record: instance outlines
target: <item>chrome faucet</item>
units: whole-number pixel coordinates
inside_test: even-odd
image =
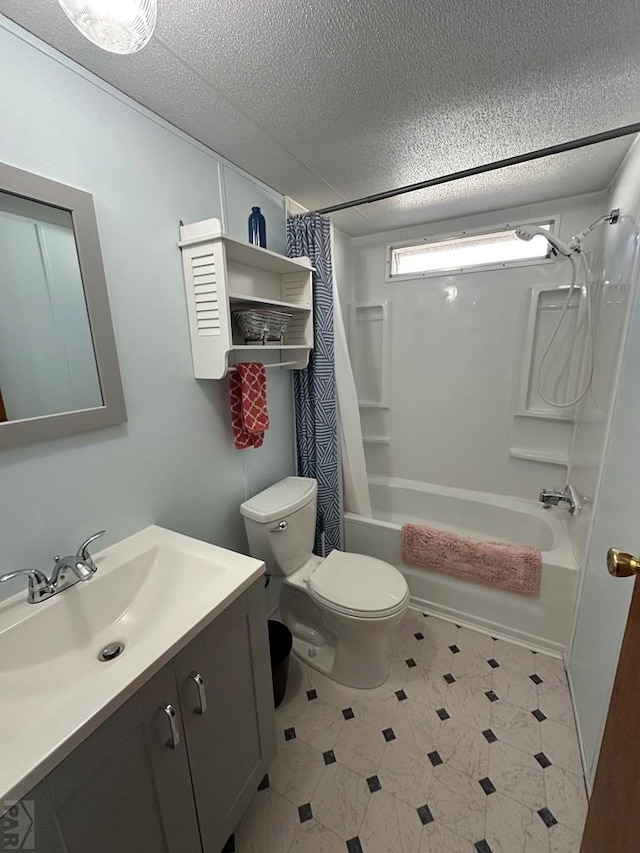
[[[79,548],[75,555],[70,555],[65,557],[55,556],[53,570],[50,578],[43,572],[37,569],[22,569],[13,571],[0,576],[0,583],[24,575],[28,577],[28,603],[39,603],[74,585],[78,582],[90,580],[98,569],[87,547],[107,531],[102,530],[89,537]]]
[[[549,509],[552,506],[561,506],[567,509],[575,518],[579,515],[581,507],[580,499],[577,492],[573,486],[567,485],[562,490],[556,489],[544,489],[540,492],[539,499],[545,509]]]

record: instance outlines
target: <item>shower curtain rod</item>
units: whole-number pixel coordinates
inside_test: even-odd
[[[540,149],[527,153],[462,170],[442,176],[407,185],[354,200],[319,209],[313,212],[320,214],[327,214],[388,199],[397,196],[440,185],[462,179],[554,155],[612,140],[628,135],[640,133],[640,122],[632,124]]]

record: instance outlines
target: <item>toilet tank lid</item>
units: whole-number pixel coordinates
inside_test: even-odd
[[[268,523],[290,514],[306,505],[317,495],[317,480],[309,478],[290,476],[269,487],[241,504],[240,511],[243,516],[258,522]]]

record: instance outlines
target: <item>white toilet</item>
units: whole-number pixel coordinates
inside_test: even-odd
[[[242,503],[240,510],[244,518],[251,555],[265,561],[268,574],[284,579],[279,602],[282,619],[292,632],[294,653],[309,665],[336,681],[356,688],[373,688],[383,683],[389,676],[388,637],[408,608],[409,592],[404,576],[388,563],[364,555],[333,551],[325,560],[312,554],[316,522],[317,482],[311,478],[288,477]]]

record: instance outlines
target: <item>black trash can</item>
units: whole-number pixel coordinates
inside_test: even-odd
[[[285,695],[293,638],[290,630],[283,624],[274,620],[268,620],[268,626],[274,700],[274,705],[277,709],[283,700]]]

